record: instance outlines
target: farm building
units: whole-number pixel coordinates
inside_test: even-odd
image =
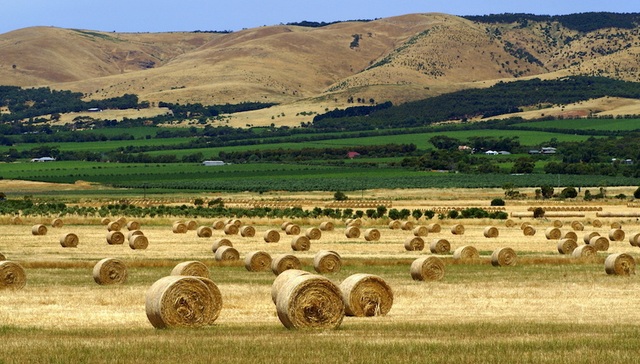
[[[31,159],[31,162],[51,162],[56,160],[55,158],[49,157],[42,157],[38,158],[35,158]]]
[[[226,164],[222,161],[203,161],[202,164],[204,166],[221,166]]]

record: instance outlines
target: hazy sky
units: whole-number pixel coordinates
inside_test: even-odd
[[[88,0],[0,0],[0,33],[32,26],[48,26],[122,32],[147,32],[213,30],[234,30],[306,20],[331,22],[339,20],[372,19],[414,13],[441,12],[456,15],[477,15],[510,12],[521,12],[539,14],[565,14],[595,11],[624,12],[640,12],[640,4],[632,0],[535,0],[531,1],[507,0],[441,0],[437,1],[403,0],[244,0]]]

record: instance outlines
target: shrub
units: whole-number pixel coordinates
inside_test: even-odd
[[[544,217],[545,213],[544,209],[540,207],[538,207],[534,209],[533,213],[533,217],[536,218],[540,218]]]
[[[499,198],[494,198],[491,202],[490,206],[505,206],[505,201],[503,199]]]
[[[334,193],[334,199],[337,201],[343,201],[348,200],[348,198],[345,193],[341,192],[342,191],[338,191]]]
[[[633,195],[635,197],[633,198],[640,199],[640,187],[638,187],[635,191]]]
[[[454,219],[458,217],[459,216],[459,212],[456,210],[450,210],[447,215],[449,218]]]
[[[560,196],[562,198],[575,198],[578,196],[578,192],[577,191],[574,187],[567,187],[561,191]]]

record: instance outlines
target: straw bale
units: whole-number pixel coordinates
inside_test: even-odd
[[[446,254],[450,253],[451,249],[451,247],[450,243],[447,239],[437,238],[430,243],[430,251],[434,254]]]
[[[270,229],[265,232],[263,237],[266,243],[277,243],[280,239],[280,234],[277,230],[273,229]]]
[[[593,227],[599,228],[602,227],[602,222],[600,220],[596,219],[594,219],[591,223]]]
[[[420,237],[410,237],[405,240],[404,245],[405,250],[410,251],[420,251],[424,250],[425,244],[425,240]]]
[[[130,221],[126,223],[126,226],[129,231],[138,230],[140,230],[141,226],[141,224],[137,221]]]
[[[351,226],[358,227],[358,228],[362,226],[362,219],[358,218],[354,218],[356,219],[350,219],[347,224],[349,226]]]
[[[291,246],[292,250],[297,251],[308,251],[310,248],[311,242],[310,244],[310,239],[304,235],[293,236],[291,242]]]
[[[334,222],[326,221],[324,222],[322,222],[319,227],[321,231],[333,231],[335,227],[333,223]]]
[[[238,234],[239,230],[238,226],[232,223],[225,225],[224,229],[224,233],[227,235],[234,235]]]
[[[109,245],[119,245],[124,244],[125,238],[124,234],[122,232],[118,231],[108,231],[106,235],[106,240]]]
[[[515,227],[516,225],[516,223],[511,219],[507,219],[505,222],[505,226],[508,228]]]
[[[125,282],[128,276],[127,268],[125,264],[122,260],[114,258],[104,258],[94,265],[92,273],[93,273],[93,278],[96,283],[100,285],[106,285],[121,284]]]
[[[534,236],[536,233],[536,229],[531,225],[527,225],[522,229],[524,236]]]
[[[445,271],[445,267],[443,262],[440,258],[433,256],[424,256],[426,257],[421,257],[413,261],[410,268],[410,273],[413,280],[420,281],[432,281],[441,280],[444,276]]]
[[[64,224],[63,220],[59,218],[52,219],[51,226],[55,228],[60,228],[64,226]]]
[[[515,251],[511,248],[505,247],[507,248],[501,248],[497,249],[492,253],[491,258],[491,264],[494,266],[500,266],[498,267],[507,266],[515,266],[517,261],[517,255]]]
[[[101,219],[101,224],[106,226],[107,225],[111,222],[111,219],[110,219],[106,217],[105,217]]]
[[[615,229],[622,229],[622,227],[621,223],[617,222],[612,222],[610,226],[612,230]]]
[[[320,239],[322,235],[321,229],[315,227],[311,227],[307,229],[306,228],[305,235],[311,240],[320,240]]]
[[[405,221],[401,222],[401,229],[406,231],[413,230],[414,226],[413,222],[409,221]]]
[[[301,269],[302,265],[300,260],[296,256],[289,254],[281,254],[276,256],[272,259],[271,268],[272,272],[276,275],[278,275],[287,270],[292,269]]]
[[[595,256],[596,256],[597,252],[595,248],[593,246],[589,245],[580,245],[571,253],[572,257],[577,258],[591,258]]]
[[[171,271],[170,275],[191,276],[209,278],[210,276],[209,268],[203,263],[199,261],[185,261],[176,265]]]
[[[127,233],[127,239],[129,239],[132,237],[130,236],[140,235],[144,235],[144,233],[140,230],[132,230]]]
[[[470,260],[477,259],[479,258],[479,254],[478,250],[474,247],[469,245],[465,246],[462,246],[458,248],[454,251],[453,258],[457,260]]]
[[[552,226],[556,228],[558,228],[558,229],[563,227],[563,222],[559,220],[555,220],[552,222]]]
[[[212,237],[213,233],[213,229],[211,227],[203,225],[204,226],[199,226],[196,231],[197,236],[203,238],[208,238]]]
[[[216,250],[215,255],[215,259],[218,261],[233,261],[238,260],[240,259],[240,255],[238,251],[233,247],[227,246],[221,246]]]
[[[368,241],[379,241],[381,236],[380,232],[378,229],[374,228],[370,228],[366,230],[365,229],[364,236],[365,240]]]
[[[188,220],[185,224],[187,226],[187,230],[196,230],[198,226],[198,223],[196,221],[192,220]]]
[[[607,274],[612,275],[617,275],[626,276],[635,275],[635,267],[636,263],[634,257],[628,254],[624,253],[610,254],[605,260],[605,270]]]
[[[359,227],[355,226],[348,226],[345,231],[345,236],[348,238],[352,239],[359,238],[360,236],[360,231]]]
[[[143,250],[147,248],[149,243],[147,237],[143,235],[132,235],[128,240],[130,248],[136,250]]]
[[[188,228],[186,224],[181,222],[176,222],[172,225],[172,229],[173,233],[180,234],[186,234],[188,230]]]
[[[607,251],[609,248],[610,242],[608,241],[610,240],[605,237],[601,236],[595,236],[589,241],[589,245],[594,247],[597,251]]]
[[[301,233],[301,229],[299,225],[295,224],[288,224],[285,230],[286,235],[298,235]]]
[[[568,231],[564,233],[563,233],[561,238],[564,239],[569,239],[573,240],[577,242],[578,240],[578,235],[573,231]]]
[[[0,290],[8,289],[11,290],[19,290],[25,287],[27,279],[25,271],[21,265],[12,261],[4,260],[0,262]]]
[[[22,225],[23,223],[23,222],[20,216],[13,216],[11,219],[11,224],[16,225]]]
[[[345,314],[349,316],[363,317],[380,316],[386,315],[390,310],[393,304],[394,296],[390,286],[380,277],[372,274],[358,273],[348,277],[340,284],[340,288],[344,305]]]
[[[292,222],[288,221],[284,221],[281,225],[281,229],[282,231],[286,231],[287,226],[292,225],[290,224],[294,224]]]
[[[437,233],[441,232],[441,228],[440,224],[436,223],[431,223],[433,224],[428,224],[427,227],[430,233]]]
[[[340,271],[342,265],[341,260],[341,256],[337,252],[333,251],[322,250],[317,253],[314,257],[313,263],[315,271],[322,274],[327,273],[336,273]]]
[[[609,240],[614,241],[620,242],[625,240],[625,233],[622,229],[618,228],[614,228],[609,231]]]
[[[256,231],[254,227],[250,225],[245,225],[240,228],[240,235],[243,237],[254,237],[256,233]]]
[[[225,222],[221,220],[215,220],[212,225],[213,229],[218,230],[223,230],[225,226]]]
[[[65,248],[70,247],[77,247],[79,242],[79,239],[77,235],[73,233],[68,233],[63,235],[62,235],[59,240],[61,246]]]
[[[564,238],[566,239],[559,239],[557,245],[557,249],[560,254],[564,254],[568,255],[573,253],[572,252],[577,248],[578,245],[575,239]]]
[[[577,221],[573,221],[571,224],[571,228],[576,231],[582,231],[584,230],[584,226],[581,222]]]
[[[633,232],[629,234],[629,242],[631,246],[633,246],[640,247],[640,232]]]
[[[583,240],[585,244],[589,244],[590,240],[594,237],[599,236],[601,235],[597,232],[594,231],[592,232],[585,233],[584,237],[583,235]]]
[[[424,226],[420,225],[422,226],[418,226],[414,227],[413,231],[412,231],[414,236],[418,236],[423,237],[428,236],[429,231],[428,227]]]
[[[560,229],[555,227],[550,227],[545,230],[545,237],[549,240],[557,240],[561,238],[562,237],[562,233]]]
[[[110,231],[120,231],[122,227],[118,221],[113,221],[107,224],[107,230]]]
[[[42,235],[46,235],[47,233],[47,228],[45,225],[41,224],[37,224],[32,227],[32,235],[37,235],[35,236]]]
[[[256,272],[269,270],[271,265],[272,259],[269,253],[262,251],[252,251],[245,256],[244,263],[246,269],[251,272]]]
[[[499,236],[499,232],[497,228],[492,226],[488,226],[487,228],[486,226],[483,232],[483,233],[486,238],[496,238]]]
[[[271,291],[271,295],[272,301],[275,305],[277,302],[277,297],[283,286],[290,280],[296,277],[303,275],[310,275],[313,273],[299,269],[289,269],[280,273],[274,280],[272,284]]]
[[[278,294],[276,304],[278,317],[283,325],[289,329],[337,329],[343,321],[345,309],[340,290],[333,282],[322,276],[310,274],[298,276],[287,281]]]
[[[391,220],[388,225],[390,229],[395,230],[396,230],[401,228],[401,222],[398,220]]]

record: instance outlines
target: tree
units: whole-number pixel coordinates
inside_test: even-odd
[[[492,200],[490,204],[492,206],[505,206],[505,201],[503,199],[499,198],[496,198]]]
[[[633,195],[635,197],[633,198],[640,199],[640,187],[638,187],[635,191]]]
[[[511,170],[511,173],[522,173],[529,174],[533,172],[535,166],[535,162],[532,158],[524,157],[519,157],[521,158],[517,158]]]
[[[417,220],[419,219],[423,216],[423,212],[421,210],[417,209],[415,209],[414,211],[413,209],[412,216]]]
[[[533,217],[536,218],[540,218],[544,217],[545,213],[545,211],[543,208],[539,207],[538,207],[534,209],[533,213]]]
[[[554,188],[548,185],[545,185],[540,187],[540,189],[542,197],[546,199],[553,197],[554,192]]]
[[[561,191],[560,196],[560,197],[565,198],[575,198],[578,196],[578,192],[577,191],[574,187],[567,187]]]
[[[348,197],[342,192],[340,191],[336,191],[334,195],[334,199],[337,201],[343,201],[348,200]]]

